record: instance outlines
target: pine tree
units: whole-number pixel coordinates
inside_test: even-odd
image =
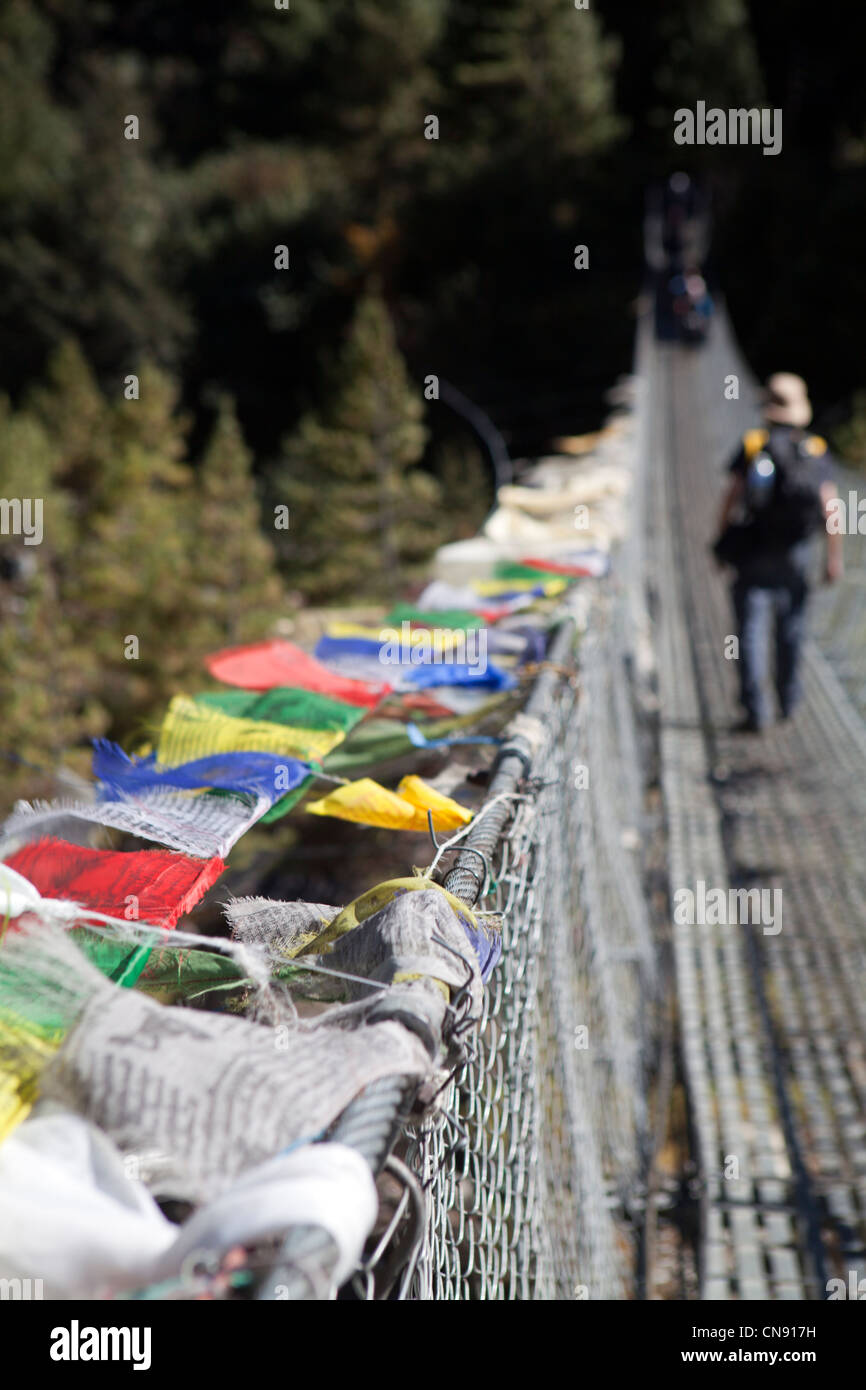
[[[321,415],[308,414],[285,445],[283,462],[274,475],[274,501],[290,507],[290,527],[283,555],[290,584],[316,601],[332,601],[363,593],[366,598],[392,592],[430,553],[441,536],[441,492],[434,478],[417,467],[426,443],[422,398],[409,379],[385,304],[376,293],[368,293],[360,300],[340,359],[331,399]]]
[[[450,525],[454,538],[468,538],[477,534],[489,512],[494,499],[494,487],[490,462],[483,457],[476,443],[467,436],[458,434],[434,449],[430,467],[446,498]]]
[[[201,656],[206,644],[189,642],[193,608],[189,604],[194,475],[185,461],[189,421],[177,411],[178,388],[167,374],[146,363],[139,370],[139,399],[125,399],[117,388],[113,401],[101,392],[79,345],[70,339],[58,349],[51,360],[46,384],[30,394],[30,410],[50,442],[54,474],[71,528],[67,544],[54,552],[53,565],[58,603],[77,649],[95,663],[91,688],[113,733],[124,733],[154,711]]]
[[[262,530],[260,509],[251,469],[251,461],[232,402],[222,400],[207,450],[198,471],[192,554],[191,586],[199,617],[213,628],[212,645],[224,645],[266,634],[280,610],[283,589],[277,573],[274,546]]]
[[[0,356],[6,364],[6,385],[21,386],[43,369],[45,355],[70,332],[82,340],[101,374],[116,371],[121,363],[147,355],[172,363],[190,325],[174,276],[178,258],[164,252],[177,231],[173,179],[160,157],[161,132],[150,102],[151,65],[130,54],[136,38],[104,42],[99,30],[111,22],[113,6],[48,6],[23,0],[0,6],[0,319]],[[131,113],[140,119],[136,139],[125,139],[125,117]]]
[[[41,357],[53,334],[53,312],[46,301],[57,295],[62,243],[58,231],[58,206],[69,198],[80,147],[77,124],[53,97],[50,76],[58,47],[54,23],[32,4],[18,1],[0,7],[0,215],[0,359],[4,367],[3,386],[18,386],[42,366]]]
[[[79,512],[87,509],[91,495],[99,486],[113,455],[109,406],[101,392],[89,363],[76,339],[68,338],[59,344],[48,361],[45,379],[30,391],[28,399],[29,412],[42,426],[51,440],[54,477],[74,496]]]
[[[13,585],[0,583],[0,663],[4,676],[0,689],[0,777],[3,783],[3,802],[7,808],[17,796],[52,795],[58,791],[53,776],[63,763],[84,774],[90,762],[89,739],[106,731],[107,715],[95,693],[99,688],[98,671],[92,652],[80,642],[73,626],[65,617],[52,570],[44,567]]]
[[[618,55],[618,43],[604,34],[593,9],[579,10],[561,0],[499,0],[494,7],[478,1],[453,9],[445,46],[455,104],[455,118],[463,126],[468,121],[482,139],[479,148],[486,163],[496,152],[507,153],[508,147],[530,149],[547,159],[585,155],[607,145],[620,129],[614,109],[613,77]],[[462,111],[468,97],[471,105],[468,114]]]
[[[176,412],[177,388],[165,374],[146,363],[140,370],[140,398],[110,405],[106,426],[110,455],[87,499],[87,508],[79,519],[80,531],[76,570],[65,587],[64,598],[74,622],[100,664],[100,697],[110,711],[114,729],[127,730],[153,713],[197,668],[205,643],[196,640],[192,584],[195,500],[193,471],[185,461],[189,422]]]
[[[90,759],[89,738],[106,733],[124,740],[152,733],[171,694],[200,681],[202,658],[217,645],[265,632],[279,610],[282,594],[272,546],[262,531],[249,456],[231,404],[224,401],[198,474],[187,461],[190,421],[177,409],[178,386],[165,373],[146,363],[139,369],[140,398],[109,400],[101,393],[78,346],[70,341],[54,355],[47,384],[31,392],[27,407],[16,412],[0,397],[0,457],[4,462],[4,497],[41,503],[42,533],[38,544],[27,544],[23,535],[0,535],[0,768],[6,808],[15,796],[56,795],[55,770],[62,763],[86,774]]]
[[[176,233],[175,187],[171,169],[161,161],[158,148],[161,134],[146,90],[142,65],[127,63],[122,55],[103,56],[97,49],[85,61],[74,82],[83,150],[74,193],[81,223],[76,227],[64,283],[67,288],[67,311],[102,379],[139,360],[148,359],[173,370],[190,328],[184,300],[175,283],[175,258],[165,254],[169,238]],[[125,139],[125,120],[131,112],[139,121],[137,139]]]
[[[757,59],[746,0],[716,0],[712,6],[695,6],[687,0],[667,0],[659,20],[659,33],[663,41],[663,57],[655,74],[655,85],[664,105],[657,114],[661,128],[666,128],[675,107],[690,105],[703,98],[709,106],[752,107],[762,100],[762,79]]]
[[[106,717],[93,693],[97,688],[95,665],[86,641],[82,642],[65,612],[61,592],[63,576],[74,563],[77,550],[76,529],[69,496],[56,482],[58,451],[54,439],[39,420],[25,411],[13,412],[6,401],[0,400],[0,457],[3,461],[3,497],[31,505],[27,517],[28,533],[0,535],[0,777],[2,810],[8,810],[16,797],[56,794],[54,773],[60,762],[77,764],[83,772],[89,758],[84,740],[103,731]]]
[[[309,142],[341,149],[353,182],[366,190],[376,184],[380,197],[392,195],[396,175],[430,149],[423,135],[424,116],[435,109],[436,83],[430,62],[447,18],[448,0],[388,0],[387,4],[357,4],[355,0],[333,0],[327,8],[328,19],[304,55],[303,66],[291,61],[298,45],[286,36],[286,25],[279,26],[289,66],[297,114]]]

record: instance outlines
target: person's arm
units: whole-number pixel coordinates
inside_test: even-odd
[[[719,515],[718,530],[719,536],[727,528],[737,507],[743,495],[744,489],[744,479],[741,473],[736,472],[731,475],[728,487],[723,497]]]
[[[838,495],[835,484],[828,480],[821,485],[821,498],[824,508],[826,548],[824,575],[825,583],[830,584],[837,582],[842,576],[844,567],[843,556],[843,537],[841,532],[827,530],[827,524],[830,514],[830,504]]]

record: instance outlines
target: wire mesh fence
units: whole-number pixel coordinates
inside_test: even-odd
[[[866,718],[866,568],[863,564],[863,536],[866,532],[866,473],[837,467],[834,474],[842,511],[835,522],[843,539],[845,574],[842,584],[817,589],[814,596],[812,629],[816,643],[860,718]]]
[[[549,668],[536,684],[519,726],[533,753],[502,761],[490,794],[509,796],[507,821],[492,852],[493,891],[478,905],[503,913],[503,958],[488,987],[484,1017],[466,1062],[449,1084],[438,1117],[408,1134],[407,1159],[428,1191],[428,1219],[420,1256],[402,1295],[412,1299],[616,1299],[630,1296],[634,1261],[631,1215],[641,1204],[647,1145],[646,1072],[652,1051],[655,966],[641,867],[643,792],[630,678],[632,629],[625,584],[617,591],[597,588],[583,622],[564,621],[552,646]],[[457,870],[445,885],[469,897]]]
[[[636,1245],[650,1159],[648,1099],[655,1056],[659,990],[643,852],[649,838],[638,712],[655,686],[655,661],[666,661],[675,691],[686,662],[667,645],[654,657],[645,605],[647,564],[657,605],[661,498],[658,494],[644,535],[644,466],[664,452],[647,401],[658,384],[647,370],[645,337],[639,351],[629,532],[616,553],[613,576],[579,593],[585,607],[562,621],[539,679],[500,759],[485,810],[466,842],[482,853],[473,861],[460,856],[444,885],[467,902],[503,914],[503,957],[489,983],[481,1026],[468,1043],[468,1055],[443,1092],[434,1118],[404,1130],[398,1149],[426,1193],[420,1241],[402,1270],[396,1296],[407,1299],[623,1299],[635,1294]],[[862,580],[851,527],[845,541],[850,563],[845,584],[815,596],[815,643],[807,653],[838,726],[859,748],[863,741],[853,713],[864,708]],[[691,726],[672,722],[667,739],[677,793],[690,807],[695,776],[671,749],[681,727],[688,743]],[[728,417],[706,444],[721,455],[731,447]],[[857,478],[840,472],[839,487],[854,514]],[[701,815],[689,812],[686,840],[692,848],[703,832]],[[666,596],[668,618],[685,632],[678,601]],[[712,350],[732,354],[724,337]],[[750,419],[751,386],[742,419]],[[493,887],[477,902],[482,881]],[[676,852],[685,848],[675,827]]]
[[[418,1047],[400,1053],[400,1068],[370,1081],[313,1138],[356,1150],[378,1180],[379,1214],[359,1260],[358,1245],[338,1278],[339,1244],[327,1223],[291,1221],[281,1235],[252,1243],[242,1295],[258,1299],[551,1300],[628,1298],[634,1293],[635,1247],[649,1157],[647,1094],[654,1047],[655,961],[644,881],[644,781],[639,754],[633,675],[640,602],[640,536],[633,517],[629,537],[617,547],[612,574],[574,586],[557,614],[549,644],[526,701],[502,733],[485,803],[453,841],[438,845],[431,876],[444,853],[457,856],[438,873],[445,890],[502,924],[502,955],[487,984],[480,1023],[476,1006],[482,990],[478,962],[467,968],[478,989],[448,983],[446,1011],[425,1014],[427,995],[389,989],[418,980],[416,952],[405,972],[386,959],[394,981],[378,979],[379,957],[351,979],[376,991],[365,1023],[388,1023]],[[203,1287],[226,1294],[228,1272],[215,1260],[172,1282],[172,1296],[193,1297]],[[635,471],[630,434],[611,430],[608,462],[620,461],[616,505]],[[322,905],[270,902],[270,909],[313,908],[316,921]],[[459,956],[460,950],[431,931],[430,942]],[[422,1062],[403,1074],[429,1036]],[[442,1085],[445,1058],[458,1065]],[[636,491],[629,502],[633,513],[642,510]]]

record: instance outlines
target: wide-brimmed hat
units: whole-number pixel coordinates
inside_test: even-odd
[[[793,373],[776,373],[767,380],[764,396],[764,414],[766,419],[772,422],[800,427],[808,425],[812,418],[812,409],[805,380]]]

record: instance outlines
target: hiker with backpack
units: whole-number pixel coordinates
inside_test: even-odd
[[[767,682],[771,626],[775,625],[775,682],[781,719],[790,718],[800,698],[799,662],[810,583],[811,540],[822,528],[826,538],[824,579],[833,584],[842,574],[842,536],[827,532],[826,521],[831,501],[837,494],[832,478],[832,462],[825,440],[806,431],[813,416],[805,382],[791,373],[778,373],[768,379],[764,404],[764,427],[747,431],[728,469],[732,477],[721,508],[719,537],[712,548],[719,562],[736,570],[732,593],[739,634],[739,667],[744,718],[737,728],[743,732],[760,732],[772,721]]]

